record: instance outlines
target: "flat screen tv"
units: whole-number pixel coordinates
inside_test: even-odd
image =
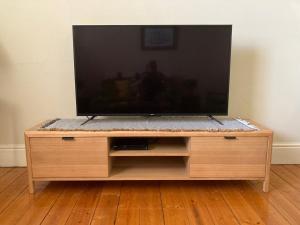
[[[77,116],[115,115],[228,115],[228,103],[232,25],[119,25],[73,25],[73,32],[74,56]]]

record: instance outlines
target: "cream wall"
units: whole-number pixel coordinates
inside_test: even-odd
[[[230,115],[248,117],[253,119],[274,130],[275,134],[275,148],[292,148],[300,151],[300,49],[300,0],[254,0],[250,1],[230,0],[148,0],[112,1],[90,0],[81,1],[77,0],[0,0],[0,146],[13,146],[17,144],[23,144],[23,130],[39,121],[49,118],[58,117],[75,117],[74,79],[71,24],[233,24],[233,43],[230,97]]]

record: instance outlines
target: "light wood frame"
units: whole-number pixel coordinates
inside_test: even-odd
[[[272,131],[252,122],[261,130],[255,131],[214,132],[206,131],[93,131],[39,131],[40,124],[25,131],[25,142],[28,172],[29,192],[34,194],[34,183],[38,181],[73,180],[259,180],[263,181],[263,191],[267,192],[269,188],[270,167],[272,151]],[[185,139],[185,145],[170,144],[170,148],[165,144],[156,146],[152,151],[131,151],[115,152],[110,149],[110,139],[114,137],[155,137],[172,140]],[[69,137],[79,141],[70,144],[61,144],[52,140]],[[237,137],[234,139],[222,139],[225,137]],[[41,140],[38,145],[34,144],[37,139]],[[57,158],[59,153],[62,159]]]

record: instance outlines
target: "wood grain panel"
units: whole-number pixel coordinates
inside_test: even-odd
[[[83,151],[97,150],[102,153],[100,154],[106,154],[106,156],[108,152],[107,149],[107,138],[93,137],[76,137],[75,136],[73,140],[63,140],[64,137],[74,137],[71,135],[65,135],[67,136],[49,138],[45,137],[35,138],[31,138],[30,141],[30,146],[32,151],[49,151],[51,150],[56,151],[61,150],[70,151],[74,151],[78,150]]]
[[[191,163],[216,163],[214,164],[225,163],[223,164],[230,163],[236,164],[243,163],[249,164],[253,163],[256,164],[265,163],[266,158],[267,142],[267,137],[236,137],[238,139],[228,140],[223,137],[204,137],[202,138],[191,138]]]
[[[69,140],[64,140],[61,138],[31,138],[30,140],[32,168],[33,178],[47,177],[108,177],[108,155],[107,138],[96,138],[92,137],[90,138],[76,138]]]
[[[95,150],[86,151],[84,150],[77,150],[71,151],[63,149],[64,150],[52,151],[34,151],[32,152],[31,157],[33,162],[33,166],[46,165],[73,165],[77,164],[82,165],[91,165],[96,164],[107,165],[108,161],[108,157],[99,153],[99,151],[95,149]]]
[[[199,177],[208,178],[212,177],[216,178],[220,178],[231,177],[229,178],[240,177],[249,178],[256,177],[254,178],[264,177],[265,173],[265,165],[245,164],[242,165],[238,164],[191,164],[190,167],[190,176],[193,177]]]
[[[112,163],[112,167],[110,179],[117,179],[124,180],[128,179],[135,180],[164,180],[183,179],[187,177],[185,166],[185,164],[182,157],[116,157]]]
[[[33,170],[33,174],[34,178],[48,177],[49,178],[86,178],[103,177],[107,177],[108,175],[108,169],[107,165],[62,165],[40,166],[34,166],[34,164],[32,168]]]
[[[268,137],[236,137],[236,139],[226,139],[223,137],[191,137],[190,160],[190,176],[193,177],[265,177],[265,165],[268,142]]]

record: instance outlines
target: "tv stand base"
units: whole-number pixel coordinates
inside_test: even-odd
[[[34,183],[44,181],[101,180],[105,181],[118,180],[258,180],[263,181],[263,191],[267,192],[269,188],[269,180],[272,145],[272,131],[255,124],[260,130],[254,131],[230,131],[226,132],[216,131],[126,131],[122,130],[104,131],[53,131],[38,130],[40,125],[25,131],[25,139],[28,170],[29,188],[30,193],[34,193]],[[111,141],[117,137],[128,138],[142,137],[156,140],[149,143],[149,149],[145,150],[141,149],[137,150],[128,149],[116,150],[112,148]]]

